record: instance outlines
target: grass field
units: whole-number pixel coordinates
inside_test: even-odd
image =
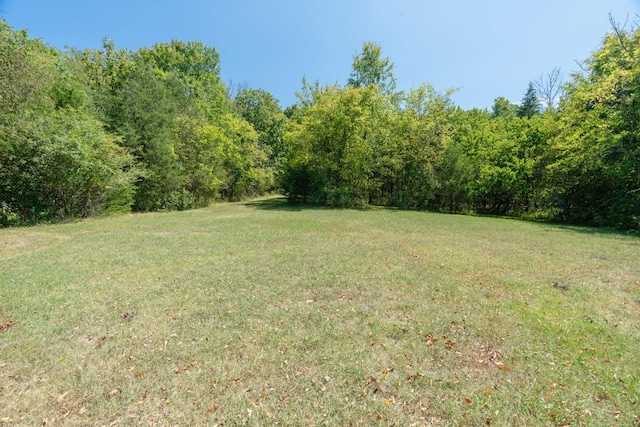
[[[502,219],[377,209],[358,211],[289,206],[278,198],[221,205],[195,211],[130,215],[55,225],[0,230],[0,425],[394,425],[537,426],[542,425],[637,426],[640,421],[640,238],[598,230]]]

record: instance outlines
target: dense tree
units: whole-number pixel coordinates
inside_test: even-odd
[[[77,216],[88,216],[103,212],[128,210],[133,200],[132,181],[135,177],[135,169],[130,156],[116,144],[116,138],[106,133],[101,124],[87,108],[88,95],[84,91],[81,82],[68,69],[66,60],[57,51],[34,39],[30,39],[25,31],[13,31],[5,22],[0,22],[0,50],[4,54],[1,62],[0,89],[0,225]]]
[[[394,92],[396,87],[396,80],[393,73],[394,63],[388,58],[382,58],[381,46],[371,42],[363,43],[362,51],[353,57],[352,71],[347,84],[354,88],[374,85],[384,94],[390,94]]]
[[[503,215],[509,213],[527,211],[532,193],[533,174],[536,160],[535,153],[526,148],[531,142],[529,134],[531,126],[530,121],[515,117],[502,117],[490,121],[485,140],[479,146],[475,157],[480,167],[476,180],[470,185],[471,195],[471,200],[476,210],[480,212]]]
[[[442,161],[441,157],[443,152],[449,144],[453,129],[452,124],[453,103],[450,98],[451,91],[443,94],[437,93],[432,86],[425,84],[411,91],[404,97],[405,108],[399,114],[399,125],[397,131],[399,138],[396,151],[398,169],[394,190],[390,204],[401,207],[425,209],[429,207],[441,186],[440,178],[437,174],[437,169]]]
[[[114,133],[121,137],[121,145],[134,154],[142,173],[136,184],[135,210],[180,209],[202,206],[219,197],[236,199],[260,193],[272,183],[272,167],[263,159],[272,150],[270,146],[260,145],[253,129],[242,120],[230,119],[235,113],[234,104],[227,96],[228,92],[220,78],[219,54],[216,50],[201,43],[173,41],[130,52],[115,49],[112,42],[106,40],[102,50],[75,52],[75,58],[87,68],[88,86],[92,88],[96,104],[96,111]],[[263,168],[263,173],[256,172],[255,167]],[[240,152],[244,159],[237,160]]]
[[[117,48],[106,38],[101,49],[59,51],[0,20],[0,226],[134,210],[182,209],[203,206],[216,199],[239,200],[273,190],[277,183],[291,200],[356,207],[372,204],[456,212],[470,211],[503,215],[523,215],[640,230],[640,40],[640,30],[625,31],[613,23],[613,32],[562,88],[558,69],[530,84],[519,106],[499,96],[490,110],[461,110],[450,101],[451,91],[441,93],[426,84],[405,93],[395,90],[394,66],[375,43],[365,43],[353,60],[351,73],[345,88],[304,81],[296,104],[282,111],[275,97],[261,89],[239,88],[233,97],[220,79],[220,57],[216,50],[201,43],[174,41],[132,51]]]
[[[289,148],[289,155],[284,174],[284,190],[291,198],[338,206],[361,206],[368,203],[373,184],[371,167],[376,131],[376,116],[380,111],[381,96],[375,85],[358,88],[325,87],[316,97],[316,102],[306,109],[299,122],[292,122],[286,137]]]
[[[535,90],[533,83],[529,83],[528,88],[520,104],[517,109],[517,115],[520,117],[525,117],[530,118],[534,115],[540,113],[540,103]]]
[[[281,109],[277,100],[269,92],[259,89],[241,89],[235,97],[235,105],[239,115],[252,125],[256,132],[258,132],[259,143],[262,149],[269,155],[270,165],[278,171],[281,169],[286,154],[284,142],[284,134],[286,130],[286,126],[287,118]]]
[[[207,115],[207,119],[213,119],[229,112],[231,107],[230,100],[227,95],[227,89],[222,82],[220,76],[220,56],[215,48],[207,46],[201,42],[191,41],[185,43],[181,41],[175,40],[170,43],[159,43],[150,48],[143,48],[136,52],[134,56],[140,62],[152,64],[160,80],[178,79],[184,91],[180,94],[187,98],[191,107],[196,108]]]
[[[192,196],[184,191],[185,177],[189,172],[180,170],[177,160],[178,156],[176,149],[178,142],[175,130],[177,114],[183,109],[182,86],[176,79],[156,79],[153,66],[143,63],[136,66],[136,70],[125,78],[114,93],[110,125],[121,138],[123,146],[136,155],[137,160],[144,168],[144,172],[137,184],[135,209],[140,210],[175,209],[192,207]]]
[[[0,20],[0,67],[0,109],[2,113],[0,119],[5,125],[13,118],[15,114],[25,109],[36,109],[50,107],[50,99],[47,95],[46,91],[53,83],[54,76],[51,72],[51,67],[55,60],[55,56],[52,50],[42,43],[29,38],[28,34],[25,30],[15,31],[5,22]]]
[[[503,117],[516,115],[519,107],[513,104],[507,99],[503,97],[497,97],[494,101],[492,108],[492,113],[494,117]]]
[[[640,121],[640,29],[632,32],[618,30],[605,37],[601,48],[586,61],[584,73],[575,75],[567,88],[567,95],[563,100],[557,126],[558,130],[552,146],[554,160],[549,167],[552,174],[551,188],[558,196],[558,203],[566,220],[630,228],[640,228]]]

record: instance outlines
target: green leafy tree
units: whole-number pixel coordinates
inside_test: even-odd
[[[258,133],[259,143],[263,150],[269,154],[270,164],[276,171],[280,170],[284,161],[286,153],[284,142],[284,135],[286,128],[287,118],[281,109],[276,99],[269,93],[260,89],[241,89],[235,97],[235,107],[241,117],[251,124]]]
[[[469,209],[469,190],[477,175],[477,164],[472,157],[465,153],[461,145],[453,142],[444,147],[440,157],[436,172],[439,180],[439,184],[435,192],[435,201],[431,205],[438,210],[450,212],[462,212]]]
[[[136,65],[129,52],[124,49],[116,49],[114,42],[104,37],[102,49],[86,49],[82,51],[72,48],[68,53],[72,66],[76,71],[76,76],[84,78],[83,84],[89,95],[95,114],[108,126],[112,123],[114,116],[118,114],[117,108],[118,104],[117,93],[121,91],[123,82],[135,72]],[[113,132],[113,129],[108,129]]]
[[[218,197],[236,199],[262,193],[273,182],[272,166],[262,159],[273,149],[266,142],[277,144],[277,128],[264,129],[264,145],[256,138],[248,123],[240,118],[220,78],[219,54],[215,49],[198,42],[173,41],[130,52],[115,49],[112,42],[106,40],[102,49],[98,51],[74,52],[76,60],[86,70],[87,86],[91,89],[97,112],[111,131],[119,136],[123,147],[133,154],[142,173],[136,183],[135,210],[184,209],[205,205]]]
[[[51,100],[48,94],[48,90],[53,84],[55,77],[52,68],[56,59],[56,52],[40,41],[31,39],[25,30],[14,31],[12,27],[3,20],[0,20],[0,76],[0,122],[6,124],[15,117],[15,115],[26,109],[33,110],[51,108]]]
[[[400,207],[424,209],[428,208],[435,197],[438,189],[441,185],[437,170],[444,149],[449,144],[453,129],[452,124],[453,103],[450,98],[452,91],[440,94],[429,84],[425,84],[409,92],[404,99],[405,109],[399,113],[400,125],[396,130],[399,138],[395,155],[398,160],[398,170],[392,204]]]
[[[516,114],[518,110],[518,106],[514,105],[507,99],[503,97],[499,97],[494,100],[492,108],[492,113],[493,117],[503,117],[512,116]]]
[[[268,154],[260,147],[258,134],[248,122],[233,114],[229,113],[220,118],[222,134],[217,143],[217,156],[221,159],[224,170],[224,177],[221,191],[227,200],[239,200],[260,195],[272,188],[274,184],[274,177],[272,169],[268,165]]]
[[[368,86],[359,88],[348,88],[328,87],[315,94],[316,103],[304,109],[299,120],[292,120],[289,130],[285,137],[289,147],[283,179],[283,186],[286,193],[291,199],[308,201],[336,206],[362,206],[368,203],[375,184],[372,174],[372,162],[377,141],[376,115],[383,100],[376,86]]]
[[[527,213],[538,205],[544,178],[541,165],[545,149],[545,138],[541,128],[541,120],[536,115],[530,119],[520,118],[514,114],[500,115],[491,114],[481,109],[458,113],[455,119],[456,131],[453,138],[454,142],[446,157],[454,161],[441,171],[451,177],[448,186],[449,200],[455,200],[454,206],[468,206],[479,212],[502,215]]]
[[[471,189],[479,174],[480,167],[478,155],[480,147],[484,145],[492,117],[486,110],[474,109],[467,111],[458,109],[453,112],[451,122],[453,129],[450,143],[445,147],[438,165],[438,174],[441,184],[436,194],[436,200],[433,206],[443,211],[456,212],[471,211],[473,207],[471,199]]]
[[[556,136],[552,143],[553,160],[549,165],[552,189],[557,196],[557,202],[564,219],[585,223],[614,226],[627,229],[640,229],[640,173],[638,167],[640,163],[640,64],[640,30],[624,31],[614,28],[604,39],[601,47],[585,63],[585,73],[575,75],[566,87],[567,93],[561,103]]]
[[[0,22],[0,50],[6,54],[0,64],[0,80],[7,79],[0,89],[0,181],[0,225],[24,222],[28,223],[67,217],[89,216],[105,212],[128,211],[133,200],[132,181],[135,177],[135,168],[129,155],[117,145],[117,139],[108,134],[89,108],[88,97],[82,85],[82,80],[69,69],[67,60],[61,53],[37,40],[30,39],[25,31],[13,31],[6,23]]]
[[[363,44],[362,51],[353,57],[352,71],[347,84],[350,87],[358,88],[372,85],[378,87],[381,93],[388,95],[394,93],[396,86],[396,80],[393,73],[394,63],[388,58],[382,58],[381,47],[373,42],[368,42]]]
[[[151,48],[142,48],[134,54],[141,61],[152,65],[158,74],[158,78],[162,80],[178,80],[184,89],[182,95],[188,98],[190,105],[206,115],[208,119],[213,119],[229,112],[231,104],[227,94],[227,89],[221,81],[220,74],[220,56],[216,49],[197,41],[182,42],[174,39],[171,43],[162,43],[156,44]]]
[[[179,169],[178,156],[175,149],[178,141],[174,131],[177,115],[181,111],[184,100],[181,95],[182,85],[177,80],[159,79],[155,78],[155,71],[151,65],[143,63],[138,65],[135,71],[120,82],[119,87],[114,93],[110,125],[122,138],[122,143],[130,152],[134,153],[139,164],[144,168],[144,172],[137,184],[135,209],[145,211],[164,209],[182,209],[192,207],[192,197],[184,192],[185,174]]]

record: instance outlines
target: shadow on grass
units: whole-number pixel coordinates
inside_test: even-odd
[[[554,222],[548,222],[546,224],[560,230],[563,230],[592,235],[620,236],[640,238],[640,233],[636,231],[628,231],[607,227],[588,226],[569,224]]]
[[[290,202],[285,196],[273,196],[271,197],[249,201],[242,204],[248,207],[261,210],[274,210],[292,212],[297,212],[307,210],[322,209],[323,207],[306,204]]]
[[[482,218],[495,218],[529,222],[538,224],[549,227],[548,231],[570,231],[583,234],[634,237],[640,238],[640,232],[619,230],[608,227],[601,227],[581,225],[560,222],[552,220],[534,219],[515,216],[501,216],[477,214],[461,213],[438,212],[417,210],[409,210],[415,212],[424,212],[433,214],[452,215],[461,215]],[[248,207],[261,210],[268,210],[292,212],[296,212],[316,210],[322,210],[329,211],[345,209],[345,208],[327,206],[314,204],[293,202],[288,200],[285,196],[279,195],[245,202],[243,204]],[[404,212],[408,211],[396,207],[378,206],[369,206],[357,210],[384,210],[394,212]]]
[[[331,206],[302,202],[289,201],[285,196],[279,195],[244,202],[243,205],[252,208],[262,210],[275,210],[291,212],[310,211],[320,211],[359,210],[393,209],[393,208],[369,206],[358,209],[359,208],[350,208]]]

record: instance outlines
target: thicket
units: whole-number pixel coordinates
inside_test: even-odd
[[[59,51],[0,20],[0,222],[2,226],[118,212],[186,209],[203,206],[217,200],[240,200],[280,189],[291,201],[357,208],[371,204],[413,209],[524,216],[633,230],[640,228],[640,149],[638,124],[640,113],[640,31],[614,28],[596,52],[583,63],[583,72],[572,75],[560,92],[557,80],[530,84],[519,106],[497,97],[491,111],[478,109],[464,111],[451,101],[452,91],[439,92],[427,84],[406,92],[396,90],[393,64],[375,43],[365,43],[355,58],[346,87],[304,82],[296,103],[283,111],[271,93],[257,89],[241,89],[234,96],[220,78],[220,59],[216,50],[201,43],[175,41],[133,51],[118,49],[106,38],[101,49]]]
[[[373,204],[451,212],[473,212],[497,215],[513,215],[632,230],[640,229],[640,30],[624,31],[617,29],[604,38],[601,48],[583,63],[583,72],[572,75],[570,81],[560,88],[555,69],[548,80],[529,85],[519,106],[501,97],[496,99],[491,111],[476,109],[464,111],[451,101],[452,91],[438,92],[428,84],[407,92],[395,91],[392,62],[381,55],[379,46],[368,42],[354,59],[353,72],[346,87],[304,83],[297,104],[289,110],[291,119],[285,138],[289,151],[282,175],[282,187],[291,200],[349,207]],[[538,91],[547,99],[544,109],[538,97]],[[562,94],[557,97],[548,97],[550,93]]]
[[[217,51],[198,42],[159,44],[133,52],[115,48],[112,41],[105,39],[102,49],[58,51],[0,20],[0,225],[20,224],[117,212],[186,209],[203,206],[215,200],[237,200],[262,194],[274,187],[274,173],[270,155],[272,151],[261,138],[261,133],[240,114],[220,79],[219,58]]]

